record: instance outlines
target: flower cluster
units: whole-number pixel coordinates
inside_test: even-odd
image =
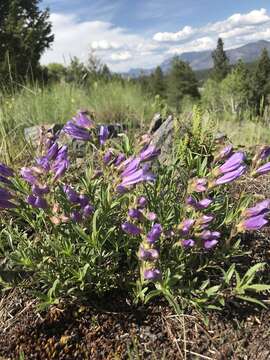
[[[63,188],[64,192],[65,193],[68,200],[72,205],[73,207],[70,217],[75,223],[79,223],[83,221],[83,220],[87,220],[93,213],[94,211],[94,207],[90,202],[88,196],[81,194],[77,193],[71,186],[67,185],[66,184]]]
[[[268,224],[268,219],[266,218],[269,214],[270,210],[270,199],[266,199],[258,203],[254,206],[243,211],[242,218],[240,222],[237,226],[237,231],[240,232],[259,230],[260,229],[264,226]]]
[[[136,201],[135,207],[129,209],[128,214],[130,220],[122,224],[122,230],[127,233],[131,235],[136,236],[140,235],[144,237],[140,245],[138,253],[138,257],[141,263],[140,269],[142,278],[142,280],[151,281],[155,282],[156,281],[161,280],[161,273],[158,267],[159,252],[156,247],[157,242],[160,238],[162,234],[162,225],[156,222],[157,218],[155,213],[146,211],[147,201],[146,197],[139,197]],[[151,223],[151,227],[149,231],[144,235],[141,226],[149,227],[149,222]]]

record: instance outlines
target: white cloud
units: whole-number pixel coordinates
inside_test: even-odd
[[[111,59],[114,61],[125,61],[131,59],[132,57],[131,53],[128,51],[124,51],[120,52],[111,54]]]
[[[188,39],[197,32],[197,30],[189,26],[185,26],[184,28],[175,33],[171,32],[159,32],[154,35],[153,39],[158,42],[175,42]]]
[[[115,42],[109,42],[106,40],[101,40],[99,41],[93,41],[90,45],[93,50],[104,50],[117,49],[121,48],[121,46]]]
[[[216,39],[214,39],[210,37],[203,37],[194,40],[186,44],[181,45],[177,47],[170,47],[167,52],[169,54],[179,55],[184,52],[195,51],[199,51],[208,50],[214,48],[216,44]]]

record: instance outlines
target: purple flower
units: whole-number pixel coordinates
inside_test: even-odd
[[[78,140],[85,141],[89,141],[91,137],[89,131],[86,129],[77,125],[70,121],[69,120],[65,126],[64,125],[63,131],[65,132],[73,138]]]
[[[258,203],[253,207],[246,209],[244,212],[245,217],[249,217],[256,216],[262,214],[266,214],[264,213],[269,212],[270,208],[270,199],[266,199]]]
[[[267,163],[261,166],[257,169],[255,171],[255,175],[262,175],[268,173],[270,170],[270,162]]]
[[[46,157],[39,157],[41,158],[36,158],[36,161],[37,165],[47,172],[50,170],[50,162],[48,158]]]
[[[82,214],[78,211],[76,210],[72,212],[70,216],[71,220],[76,223],[78,223],[82,221]]]
[[[135,159],[131,160],[124,170],[121,175],[121,177],[125,177],[130,175],[137,171],[140,165],[141,160],[139,159],[141,158],[133,158]]]
[[[185,235],[187,235],[191,229],[195,222],[195,220],[193,219],[187,219],[183,220],[180,224],[178,228],[180,229],[182,234]]]
[[[270,156],[270,147],[268,146],[265,146],[261,147],[261,148],[258,155],[259,159],[264,160],[268,157]]]
[[[268,220],[264,218],[265,214],[261,214],[256,216],[255,216],[242,220],[237,226],[238,231],[241,232],[250,230],[258,230],[260,229],[268,223]]]
[[[69,161],[67,160],[61,160],[55,163],[54,164],[53,168],[55,175],[53,179],[55,181],[57,180],[64,175],[69,166]]]
[[[79,195],[79,202],[82,207],[84,207],[89,204],[89,200],[90,201],[88,196],[84,195],[80,194],[82,195]]]
[[[64,191],[68,200],[72,203],[76,204],[79,203],[79,194],[69,186],[67,185],[66,184],[63,188]]]
[[[240,167],[245,159],[245,154],[241,152],[237,152],[230,156],[230,157],[224,164],[217,169],[219,174],[225,174],[233,171]]]
[[[145,249],[141,246],[139,250],[138,256],[140,260],[146,261],[150,261],[149,262],[157,260],[159,257],[159,252],[155,249]]]
[[[45,199],[39,196],[29,195],[26,200],[27,203],[33,207],[36,208],[46,209],[48,206],[48,205]]]
[[[148,212],[150,213],[147,213],[146,218],[150,221],[156,221],[157,220],[157,216],[156,213],[152,212]]]
[[[34,185],[36,184],[32,185],[32,193],[36,196],[42,196],[48,193],[49,193],[49,187],[46,185],[43,186],[39,185]]]
[[[124,187],[126,186],[119,185],[116,187],[116,191],[120,194],[123,194],[127,192],[128,192],[128,188]]]
[[[209,198],[205,198],[199,201],[197,201],[191,196],[189,196],[186,201],[187,204],[193,207],[198,210],[202,210],[208,208],[212,203],[214,201]]]
[[[140,196],[137,200],[137,204],[139,208],[143,208],[142,209],[146,207],[148,203],[147,199],[143,196]]]
[[[133,208],[131,209],[129,209],[128,214],[131,218],[135,219],[140,220],[143,218],[143,215],[140,210]]]
[[[114,164],[115,166],[119,166],[124,160],[125,162],[126,156],[122,153],[120,153],[116,158]]]
[[[17,206],[8,200],[3,198],[2,198],[0,198],[0,209],[9,209],[14,208]]]
[[[220,185],[225,184],[231,182],[235,180],[244,174],[246,170],[246,166],[244,165],[239,167],[236,170],[229,172],[219,178],[215,180],[214,185]]]
[[[8,191],[8,190],[1,188],[0,189],[0,199],[3,200],[9,200],[13,197],[12,196]]]
[[[54,160],[56,157],[58,153],[59,148],[57,143],[53,143],[50,147],[47,153],[46,158],[49,160]]]
[[[146,146],[141,152],[140,155],[139,155],[142,162],[151,160],[159,156],[160,154],[160,149],[156,149],[156,147],[152,145],[148,145],[150,146]]]
[[[195,245],[195,241],[192,239],[184,239],[186,240],[182,240],[182,246],[186,248],[193,247]]]
[[[82,111],[79,111],[77,115],[73,118],[74,123],[80,127],[88,129],[92,128],[94,125],[93,121],[88,117],[86,112]]]
[[[196,224],[197,225],[204,225],[208,224],[214,220],[214,216],[212,215],[205,215],[201,216],[201,217],[197,219]]]
[[[56,162],[63,160],[67,160],[68,154],[68,147],[67,145],[63,145],[58,151],[56,158]]]
[[[126,222],[121,225],[123,231],[131,235],[139,235],[141,233],[141,229],[134,225],[134,224],[127,222]]]
[[[203,243],[205,249],[208,250],[212,249],[218,242],[216,239],[210,239],[212,240],[208,240],[204,241],[204,245]]]
[[[149,281],[153,281],[153,282],[157,281],[161,279],[161,273],[159,269],[148,269],[144,271],[144,279]]]
[[[107,126],[103,125],[101,125],[100,128],[99,137],[99,141],[101,145],[105,145],[104,144],[108,138],[110,133],[109,134],[109,130]]]
[[[226,158],[231,155],[233,148],[233,146],[232,145],[228,145],[226,146],[222,149],[220,151],[215,157],[214,161],[218,161]]]
[[[132,175],[127,176],[122,179],[122,183],[119,185],[125,187],[137,184],[138,183],[149,181],[153,181],[157,178],[156,177],[153,173],[146,171],[144,169],[140,169],[130,174]]]
[[[198,178],[200,179],[195,179],[191,182],[191,186],[189,187],[192,189],[190,190],[198,193],[203,192],[207,190],[207,179],[203,178]]]
[[[32,168],[30,168],[22,167],[20,173],[24,180],[33,185],[37,183],[37,179],[36,174]]]
[[[0,175],[4,177],[12,177],[14,175],[14,171],[9,167],[6,165],[2,163],[0,163]]]
[[[10,185],[11,183],[11,181],[5,177],[0,175],[0,182],[5,183],[3,184]]]
[[[149,233],[148,231],[147,237],[147,241],[151,244],[155,243],[160,237],[162,233],[162,228],[161,224],[154,224],[151,229]]]
[[[86,205],[83,209],[83,215],[86,219],[87,218],[92,215],[94,211],[94,207],[90,204]]]
[[[211,240],[216,240],[220,238],[221,234],[220,232],[216,231],[205,230],[199,235],[201,239],[206,241]]]
[[[113,159],[113,155],[114,155],[112,151],[113,150],[108,150],[103,157],[103,161],[105,165],[109,164],[112,160]]]

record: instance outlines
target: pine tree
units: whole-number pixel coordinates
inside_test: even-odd
[[[160,66],[158,66],[155,70],[151,77],[151,88],[154,95],[159,95],[162,97],[164,97],[166,88],[164,76],[163,72]]]
[[[200,95],[198,89],[198,83],[195,75],[189,64],[181,60],[177,57],[175,57],[172,62],[172,66],[170,72],[168,76],[168,96],[169,104],[175,108],[178,112],[180,110],[181,102],[184,96],[188,95],[194,98],[198,98]]]
[[[264,48],[256,65],[252,79],[251,84],[251,98],[252,102],[255,107],[257,112],[259,112],[262,101],[265,105],[268,101],[267,97],[270,93],[270,60],[269,55],[267,49]]]
[[[220,37],[217,42],[217,46],[216,48],[212,53],[212,57],[214,65],[213,68],[212,73],[212,79],[218,82],[222,81],[228,74],[230,70],[229,60],[224,49],[224,45],[223,41]]]
[[[51,24],[49,21],[49,10],[40,10],[38,7],[40,0],[0,0],[0,73],[1,79],[5,81],[8,73],[8,77],[20,79],[35,75],[40,71],[39,63],[41,56],[47,48],[49,48],[55,37],[51,33]]]

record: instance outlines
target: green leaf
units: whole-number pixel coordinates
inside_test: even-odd
[[[267,307],[264,303],[259,300],[258,299],[243,295],[238,295],[235,297],[245,301],[257,304],[265,308],[267,308]]]
[[[248,290],[255,290],[256,292],[260,292],[270,290],[270,285],[258,284],[252,284],[254,285],[250,285],[245,289]]]

